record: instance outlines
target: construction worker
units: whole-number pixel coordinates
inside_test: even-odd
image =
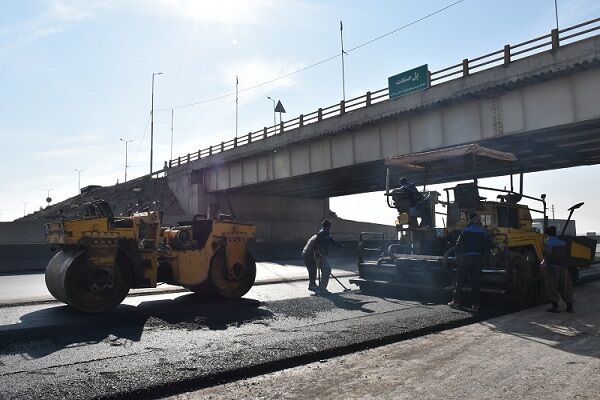
[[[456,256],[458,261],[458,265],[456,277],[456,282],[453,299],[448,305],[456,308],[465,306],[463,295],[463,287],[468,277],[471,284],[471,308],[473,312],[478,312],[480,308],[479,301],[481,270],[485,255],[491,246],[487,233],[481,225],[481,221],[478,213],[470,213],[467,227],[463,229],[458,238],[456,244]]]
[[[309,275],[309,285],[308,289],[317,293],[328,294],[327,287],[331,270],[328,260],[329,243],[342,248],[346,246],[336,241],[331,237],[330,232],[332,223],[329,219],[322,220],[322,226],[318,233],[309,239],[303,250],[303,260],[307,268]],[[317,268],[321,268],[321,278],[318,287],[316,284],[316,276]]]
[[[399,181],[400,187],[392,190],[392,194],[403,193],[407,193],[409,198],[410,206],[408,214],[409,214],[409,226],[414,227],[418,226],[417,217],[420,215],[418,207],[424,198],[423,196],[416,187],[414,183],[409,181],[406,177],[402,177]]]
[[[556,226],[549,226],[545,232],[548,237],[545,243],[544,255],[544,259],[541,265],[544,276],[544,284],[548,298],[551,302],[551,307],[546,311],[555,313],[559,313],[559,302],[561,298],[567,304],[566,311],[572,313],[574,312],[573,305],[574,300],[573,295],[573,289],[571,277],[568,268],[568,255],[566,242],[556,237]]]

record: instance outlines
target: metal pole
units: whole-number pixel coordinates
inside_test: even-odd
[[[343,99],[345,102],[345,73],[344,58],[345,50],[344,52],[343,35],[343,24],[341,20],[340,22],[340,29],[341,49],[341,54],[342,70],[342,74],[343,94]]]
[[[266,97],[271,100],[273,103],[273,108],[274,128],[275,132],[273,133],[277,133],[277,129],[276,114],[275,110],[276,106],[276,103],[274,99],[273,99],[269,96]]]
[[[152,84],[151,105],[151,139],[150,160],[150,174],[152,174],[153,170],[153,119],[154,105],[153,107],[154,101],[154,79],[155,75],[159,75],[163,73],[160,72],[158,73],[152,73]]]
[[[85,169],[73,169],[78,172],[78,194],[82,193],[81,192],[80,181],[81,172],[85,171]]]
[[[120,141],[124,142],[126,147],[125,158],[124,177],[124,182],[127,182],[127,177],[128,159],[128,143],[134,141],[132,140],[127,140],[120,138]]]
[[[554,1],[555,5],[555,12],[556,22],[556,26],[557,32],[559,29],[559,24],[558,13],[557,0]]]
[[[239,80],[238,82],[238,77],[236,74],[236,124],[235,135],[236,139],[238,135],[238,86]]]
[[[174,122],[174,111],[175,110],[171,109],[171,143],[170,156],[170,160],[174,159],[173,158],[173,139],[174,133],[173,135],[174,129],[173,130]]]
[[[26,214],[26,205],[29,203],[27,202],[23,202],[23,215],[25,218]]]
[[[154,79],[155,75],[153,72],[152,77],[152,84],[151,105],[151,139],[150,160],[150,174],[152,174],[153,170],[153,115],[154,107],[153,109],[154,97]]]

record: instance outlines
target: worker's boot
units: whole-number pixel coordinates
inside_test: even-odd
[[[567,303],[567,306],[566,311],[569,313],[574,313],[573,303]]]
[[[552,306],[546,310],[549,312],[556,313],[559,313],[558,303],[554,302],[552,302]]]
[[[318,287],[316,283],[317,282],[310,282],[308,286],[308,290],[313,292],[317,292],[318,291]]]
[[[448,307],[449,306],[452,308],[460,308],[461,306],[459,302],[453,299],[452,301],[448,303]]]

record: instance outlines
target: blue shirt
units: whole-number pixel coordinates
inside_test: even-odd
[[[491,245],[485,229],[477,224],[470,224],[465,228],[463,229],[457,241],[456,248],[456,254],[464,256],[483,256]]]

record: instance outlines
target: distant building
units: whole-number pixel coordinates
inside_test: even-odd
[[[597,236],[597,233],[595,232],[588,232],[587,231],[586,236],[590,236],[593,237]]]
[[[563,219],[552,219],[548,218],[548,226],[556,226],[558,235],[561,234],[567,220]],[[567,235],[576,235],[576,225],[575,220],[570,220],[567,229],[565,233]],[[533,219],[533,226],[537,228],[541,231],[543,231],[543,219],[539,218],[540,219]]]

